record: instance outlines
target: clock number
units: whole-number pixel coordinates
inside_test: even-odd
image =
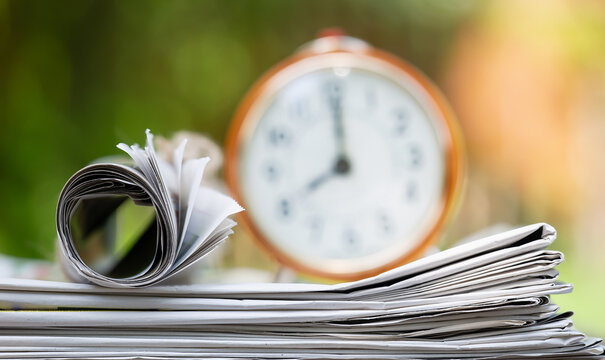
[[[414,181],[410,180],[405,184],[404,199],[407,201],[413,201],[417,200],[418,194],[418,190],[417,183]]]
[[[351,249],[356,248],[359,244],[359,237],[356,231],[355,230],[349,228],[349,229],[345,230],[343,234],[343,238],[344,242],[346,248]]]
[[[278,206],[277,208],[279,216],[283,219],[287,219],[291,218],[293,214],[291,213],[293,212],[292,205],[291,201],[285,198],[283,198],[278,202]]]
[[[288,131],[282,128],[274,127],[269,131],[268,136],[269,141],[272,146],[279,147],[288,146],[292,140],[291,136]]]
[[[305,120],[309,119],[310,115],[309,107],[309,103],[308,99],[300,98],[294,100],[288,104],[288,113],[290,119],[301,120]]]
[[[338,82],[334,81],[330,81],[324,85],[327,98],[330,109],[334,114],[334,116],[342,116],[342,90],[341,86]]]
[[[390,217],[384,212],[382,211],[378,213],[377,219],[377,223],[380,235],[387,235],[391,233],[393,225],[391,220]]]
[[[323,86],[325,86],[325,90],[329,99],[331,100],[336,99],[340,99],[341,95],[342,95],[341,86],[337,81],[329,81]]]
[[[323,230],[323,221],[320,217],[315,217],[310,220],[309,225],[309,233],[311,241],[315,242],[319,242],[319,239],[320,241]]]
[[[271,161],[270,161],[266,163],[265,163],[262,168],[263,174],[268,181],[271,182],[275,182],[279,179],[280,175],[280,170],[278,166],[275,162]]]
[[[394,128],[394,134],[398,136],[400,136],[404,135],[407,131],[409,124],[409,117],[407,112],[403,109],[396,109],[394,112],[395,121]]]
[[[421,149],[416,145],[411,145],[408,150],[409,152],[409,168],[412,169],[417,169],[421,167],[423,163],[423,155]]]

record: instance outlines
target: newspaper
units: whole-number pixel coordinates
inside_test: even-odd
[[[59,243],[66,270],[72,278],[84,280],[106,287],[137,287],[148,286],[164,280],[180,272],[208,253],[231,234],[235,222],[227,217],[242,210],[233,199],[215,190],[200,185],[209,157],[184,160],[186,140],[182,141],[168,161],[158,156],[154,148],[153,136],[148,129],[145,149],[120,143],[117,147],[130,156],[131,161],[104,162],[92,164],[75,173],[68,181],[61,192],[57,207],[56,218]]]
[[[600,339],[588,337],[574,328],[570,312],[562,311],[550,301],[550,294],[570,293],[573,286],[558,281],[558,273],[554,268],[564,260],[562,253],[547,249],[557,235],[552,227],[543,222],[483,238],[434,254],[371,278],[353,282],[331,285],[290,283],[177,285],[160,285],[148,287],[101,287],[89,284],[7,279],[0,281],[0,358],[89,359],[194,359],[218,358],[295,359],[589,359],[603,358],[604,350]]]

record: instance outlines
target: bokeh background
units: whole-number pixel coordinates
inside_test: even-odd
[[[262,73],[313,38],[321,28],[334,26],[410,61],[435,81],[452,103],[465,135],[469,162],[467,186],[458,211],[441,242],[444,247],[461,237],[495,224],[519,224],[547,221],[560,231],[554,248],[565,251],[567,260],[560,268],[563,280],[575,283],[575,293],[554,299],[562,307],[576,310],[575,322],[582,331],[605,337],[605,271],[603,231],[605,224],[605,34],[605,2],[584,0],[484,1],[319,1],[217,1],[0,1],[0,253],[25,258],[54,259],[55,235],[54,212],[59,190],[70,175],[95,158],[119,152],[113,146],[119,142],[142,142],[145,128],[166,136],[182,129],[202,132],[222,144],[234,109],[246,91]],[[236,235],[224,252],[218,267],[251,267],[274,270],[278,267],[242,234]]]

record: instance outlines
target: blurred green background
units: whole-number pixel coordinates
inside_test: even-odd
[[[59,190],[71,174],[95,158],[119,152],[114,146],[117,142],[142,143],[145,128],[165,136],[182,129],[205,133],[221,144],[238,101],[261,74],[311,39],[323,28],[334,26],[414,63],[442,88],[458,115],[467,143],[469,166],[468,181],[459,212],[442,241],[445,246],[460,237],[496,223],[518,224],[547,221],[560,231],[555,248],[565,250],[568,260],[561,268],[564,280],[576,284],[574,295],[558,296],[556,302],[579,311],[575,319],[581,329],[605,337],[605,316],[599,305],[605,294],[602,229],[605,221],[605,124],[605,2],[595,1],[316,1],[12,1],[0,0],[0,252],[13,256],[54,259],[55,235],[54,212]],[[248,242],[229,251],[228,264],[265,267],[269,261]]]

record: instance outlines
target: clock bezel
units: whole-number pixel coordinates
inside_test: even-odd
[[[253,85],[237,108],[227,135],[225,159],[225,177],[227,185],[232,195],[242,206],[246,207],[240,184],[240,161],[242,147],[251,136],[262,114],[275,93],[290,81],[314,70],[313,62],[334,62],[341,66],[349,66],[375,72],[382,75],[393,74],[406,77],[411,80],[421,93],[423,101],[418,100],[427,113],[433,123],[442,149],[445,168],[442,197],[435,215],[435,221],[429,225],[425,235],[418,238],[415,246],[395,259],[360,271],[355,269],[355,259],[351,259],[350,271],[331,271],[310,266],[299,261],[283,251],[264,234],[246,211],[238,214],[238,220],[255,241],[269,254],[281,263],[304,273],[325,278],[344,280],[354,280],[375,275],[421,257],[436,240],[455,207],[463,178],[462,143],[458,127],[449,105],[442,94],[423,74],[408,63],[388,53],[374,48],[359,40],[340,36],[318,39],[297,53],[274,66]],[[304,66],[310,62],[309,68]]]

